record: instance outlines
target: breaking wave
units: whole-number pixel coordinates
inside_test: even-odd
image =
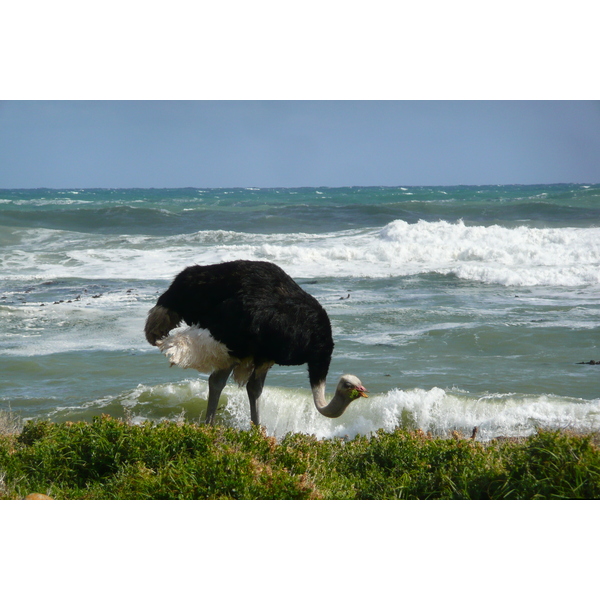
[[[300,233],[256,234],[217,230],[167,236],[87,234],[44,229],[24,230],[13,234],[6,252],[2,255],[0,267],[6,279],[72,277],[92,279],[171,279],[184,265],[212,263],[238,259],[265,260],[276,262],[296,278],[333,277],[384,278],[432,273],[455,276],[464,280],[508,286],[579,286],[600,284],[600,228],[546,228],[487,226],[467,226],[463,222],[451,223],[445,221],[408,223],[402,220],[394,220],[382,228],[367,228],[317,234]]]
[[[518,394],[514,393],[477,395],[458,390],[444,390],[436,387],[429,389],[395,389],[354,402],[342,416],[336,419],[325,418],[316,411],[309,390],[266,386],[260,402],[261,422],[268,434],[280,439],[289,433],[302,433],[315,436],[320,439],[338,437],[351,439],[359,435],[373,435],[379,430],[391,431],[396,428],[419,429],[440,437],[447,437],[455,430],[466,437],[471,435],[474,427],[478,428],[476,440],[485,441],[502,436],[528,436],[540,429],[553,430],[558,429],[585,433],[596,430],[600,424],[600,399],[588,400],[549,395]],[[114,412],[119,417],[123,407],[127,408],[134,422],[164,418],[175,420],[183,417],[193,420],[202,420],[206,409],[207,383],[202,379],[192,379],[174,384],[142,385],[122,395],[104,400],[78,409],[58,409],[63,419],[89,417],[84,411]],[[249,405],[245,389],[230,384],[225,388],[216,421],[242,430],[250,427]]]

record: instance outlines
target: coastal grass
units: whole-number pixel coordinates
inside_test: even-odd
[[[352,440],[332,439],[320,440],[306,434],[290,434],[280,440],[266,435],[263,429],[254,426],[248,431],[194,424],[186,421],[133,424],[105,416],[86,422],[58,424],[46,421],[29,421],[23,424],[5,414],[0,420],[0,499],[22,499],[33,493],[44,494],[54,499],[589,499],[600,498],[600,450],[593,436],[543,430],[528,438],[480,442],[455,435],[448,439],[435,438],[420,431],[379,431],[369,437],[359,436]]]

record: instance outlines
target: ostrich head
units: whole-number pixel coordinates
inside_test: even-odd
[[[341,377],[334,396],[328,404],[325,398],[325,381],[312,386],[313,397],[316,408],[323,415],[330,418],[335,418],[340,416],[353,401],[360,397],[367,397],[367,391],[357,377],[353,375],[346,374]]]
[[[347,399],[348,404],[360,397],[368,397],[367,391],[360,381],[356,376],[349,374],[344,374],[340,379],[337,388],[336,393]]]

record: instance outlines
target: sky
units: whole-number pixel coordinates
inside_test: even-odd
[[[571,0],[568,9],[531,0],[478,3],[469,0],[392,3],[387,0],[371,0],[368,5],[335,0],[195,2],[172,0],[168,8],[135,0],[56,0],[51,3],[36,0],[8,4],[2,15],[6,25],[0,37],[0,51],[5,57],[0,85],[0,188],[384,186],[537,183],[600,183],[600,80],[597,76],[597,19],[589,0]]]
[[[329,101],[174,101],[9,100],[0,102],[0,188],[241,187],[366,186],[570,183],[600,183],[600,101],[357,101],[351,100]]]

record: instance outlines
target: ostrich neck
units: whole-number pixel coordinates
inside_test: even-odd
[[[335,418],[340,416],[345,410],[349,404],[340,393],[336,392],[336,393],[329,403],[325,397],[325,383],[324,381],[312,387],[313,398],[317,410],[323,415],[330,418]]]

